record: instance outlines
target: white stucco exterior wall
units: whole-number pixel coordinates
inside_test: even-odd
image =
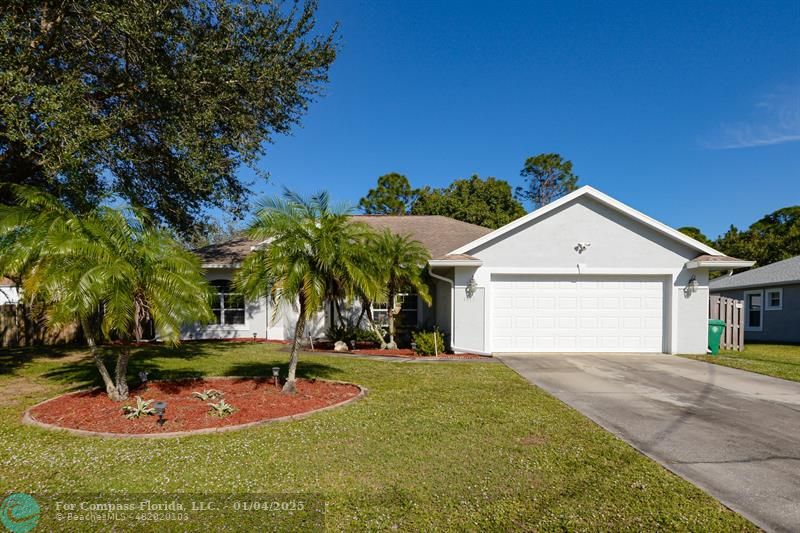
[[[484,264],[478,268],[456,267],[455,272],[455,346],[457,350],[487,353],[492,351],[488,321],[490,321],[492,274],[510,274],[617,275],[657,277],[663,280],[665,288],[663,318],[664,350],[673,353],[707,353],[708,278],[707,271],[687,271],[684,264],[702,253],[590,197],[583,196],[498,238],[465,252],[481,260]],[[473,275],[479,289],[471,299],[466,297],[465,287]],[[697,277],[699,288],[695,293],[685,293],[685,288],[693,274]],[[589,247],[581,254],[575,250],[577,243],[590,243]]]
[[[182,339],[228,339],[239,338],[252,339],[254,334],[257,338],[275,340],[289,340],[293,338],[297,318],[299,313],[297,307],[284,304],[277,314],[273,314],[273,306],[266,296],[253,300],[245,299],[245,323],[234,325],[219,325],[215,324],[201,325],[197,324],[186,326],[182,332]],[[305,330],[305,336],[311,335],[315,338],[321,336],[326,327],[325,320],[325,313],[321,310],[312,320],[308,321]],[[205,273],[208,281],[222,280],[231,281],[236,273],[234,268],[208,268]]]
[[[0,305],[15,305],[19,303],[20,297],[18,288],[16,286],[4,285],[0,285]]]

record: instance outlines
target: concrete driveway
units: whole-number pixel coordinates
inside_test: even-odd
[[[532,383],[546,390],[677,474],[703,489],[762,528],[773,531],[800,531],[800,384],[743,371],[667,355],[536,354],[532,355],[499,355],[502,361]]]

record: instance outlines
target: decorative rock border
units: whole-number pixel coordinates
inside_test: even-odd
[[[31,411],[41,405],[64,397],[101,389],[101,387],[97,387],[66,393],[40,402],[26,409],[21,420],[23,424],[51,430],[70,433],[75,435],[115,439],[156,439],[175,438],[195,435],[219,433],[250,428],[277,422],[291,421],[305,418],[317,413],[341,407],[359,400],[368,394],[368,389],[358,384],[343,381],[314,378],[318,381],[355,386],[359,389],[359,393],[355,396],[334,404],[302,413],[267,419],[235,425],[212,428],[202,428],[193,430],[159,433],[135,434],[100,432],[70,428],[39,421],[32,416]],[[239,376],[205,376],[198,379],[254,379],[253,377]],[[151,380],[152,382],[159,381],[167,382],[186,381],[194,380],[199,378],[183,378],[174,380]]]

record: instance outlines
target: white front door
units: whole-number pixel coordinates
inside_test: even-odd
[[[491,326],[491,350],[496,353],[507,352],[663,352],[664,278],[633,276],[562,276],[494,275],[492,279]]]

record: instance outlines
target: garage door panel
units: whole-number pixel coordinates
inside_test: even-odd
[[[493,279],[492,324],[492,351],[540,352],[605,351],[646,351],[659,352],[663,350],[664,281],[656,278],[576,277],[507,276],[511,279]]]

